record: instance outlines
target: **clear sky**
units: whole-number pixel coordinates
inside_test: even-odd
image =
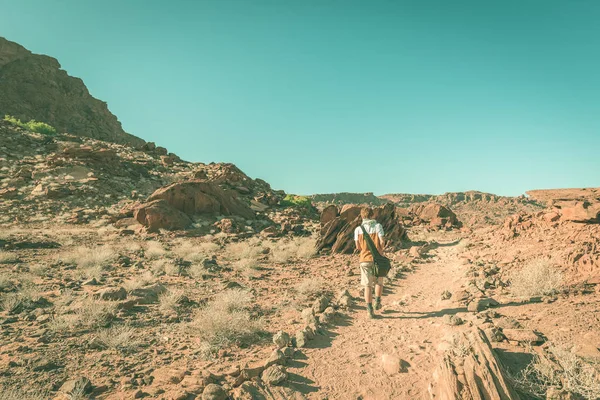
[[[56,57],[70,74],[82,78],[94,96],[107,102],[128,132],[164,146],[189,161],[232,161],[252,177],[264,178],[275,188],[302,194],[347,191],[434,193],[472,189],[514,196],[535,188],[600,186],[600,0],[437,0],[387,1],[365,0],[169,0],[0,0],[0,34],[34,51]]]

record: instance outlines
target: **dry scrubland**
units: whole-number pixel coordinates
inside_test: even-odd
[[[0,400],[53,398],[64,382],[74,382],[67,398],[74,399],[133,397],[174,398],[183,392],[193,399],[208,379],[213,381],[238,365],[259,363],[273,352],[273,335],[280,330],[292,333],[303,326],[302,311],[322,295],[335,295],[340,289],[349,288],[360,306],[356,272],[350,256],[316,256],[313,237],[263,239],[256,237],[235,241],[225,233],[190,239],[165,232],[143,238],[122,238],[113,227],[87,228],[60,227],[53,229],[13,229],[2,234],[5,239],[26,238],[40,248],[3,251],[0,279],[0,305],[3,317],[3,362],[11,368],[0,376],[4,391]],[[384,312],[415,312],[410,294],[432,279],[440,289],[445,284],[424,270],[429,267],[437,270],[450,261],[441,261],[435,243],[450,243],[449,249],[464,260],[460,277],[465,293],[478,284],[481,292],[474,298],[493,296],[506,304],[523,304],[520,310],[498,309],[501,314],[459,312],[461,323],[449,319],[451,330],[466,329],[469,325],[482,327],[489,336],[497,335],[498,347],[516,344],[520,354],[532,354],[523,361],[505,360],[506,377],[518,391],[534,398],[549,396],[559,388],[588,399],[599,397],[598,358],[580,355],[581,344],[569,329],[569,335],[551,337],[548,318],[534,319],[535,313],[557,313],[565,324],[590,324],[585,330],[596,329],[587,312],[595,305],[589,294],[579,297],[577,286],[567,280],[562,268],[544,258],[534,258],[508,271],[475,255],[487,246],[453,232],[436,232],[412,228],[413,244],[426,237],[434,238],[423,245],[410,245],[392,255],[397,267],[389,284],[402,285],[403,279],[422,279],[421,283],[397,290],[401,300],[386,299]],[[543,345],[504,339],[498,326],[528,328],[547,339]],[[188,376],[200,376],[208,369],[214,374],[176,390],[180,368]],[[452,357],[469,357],[471,346],[454,338],[450,344]],[[362,308],[338,309],[339,316],[349,311],[353,319],[364,320]],[[582,297],[582,310],[570,314],[564,306]],[[304,391],[290,384],[281,396]],[[460,302],[460,290],[450,290],[451,301]],[[425,290],[425,298],[436,298],[441,290]],[[234,378],[218,378],[223,387],[234,384]],[[356,347],[360,347],[360,337],[350,337]],[[544,301],[532,303],[524,299],[539,297]],[[303,373],[291,365],[289,373]],[[377,319],[372,330],[378,334]],[[407,336],[406,343],[419,338]],[[43,245],[57,242],[61,247]],[[348,348],[348,358],[356,350]],[[303,395],[313,398],[310,390]]]

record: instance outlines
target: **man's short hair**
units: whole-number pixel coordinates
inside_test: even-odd
[[[374,215],[374,210],[370,207],[363,207],[360,214],[363,219],[371,219]]]

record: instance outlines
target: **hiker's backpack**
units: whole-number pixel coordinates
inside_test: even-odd
[[[362,224],[360,226],[366,241],[367,246],[373,257],[374,262],[373,271],[373,275],[377,277],[385,277],[388,273],[391,268],[391,261],[386,257],[380,254],[377,249],[372,239]]]

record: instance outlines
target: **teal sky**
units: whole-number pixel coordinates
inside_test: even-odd
[[[126,131],[164,146],[189,161],[232,161],[252,177],[266,179],[275,188],[302,194],[347,191],[438,193],[449,191],[478,190],[515,196],[529,189],[600,186],[600,0],[397,1],[307,0],[222,0],[200,1],[106,0],[0,0],[0,35],[35,52],[55,56],[70,74],[82,78],[94,96],[107,102],[111,111],[118,116]]]

